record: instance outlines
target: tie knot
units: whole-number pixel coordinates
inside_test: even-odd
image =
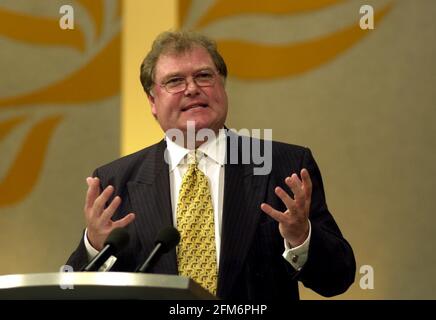
[[[196,153],[195,151],[192,151],[187,154],[187,161],[188,165],[197,164],[197,160]]]
[[[188,165],[193,165],[191,164],[198,165],[198,163],[203,156],[203,154],[201,151],[195,150],[197,151],[190,151],[187,155],[187,161]]]

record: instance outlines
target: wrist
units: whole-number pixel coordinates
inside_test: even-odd
[[[294,237],[289,237],[291,238],[287,239],[286,240],[292,248],[293,248],[297,247],[301,245],[305,242],[309,235],[309,225],[307,222],[306,225],[304,229],[305,231],[298,236]]]

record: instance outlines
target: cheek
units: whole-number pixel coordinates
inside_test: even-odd
[[[163,117],[171,117],[172,114],[177,112],[179,109],[179,99],[176,97],[166,97],[165,99],[161,99],[158,104],[157,102],[154,106],[155,111],[158,116]]]
[[[214,95],[213,99],[217,104],[220,108],[224,110],[227,109],[227,96],[225,91],[223,90],[219,90],[221,91],[216,92],[215,97]]]

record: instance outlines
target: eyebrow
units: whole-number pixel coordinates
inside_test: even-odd
[[[162,82],[164,82],[170,79],[170,78],[177,77],[185,77],[185,75],[183,73],[179,72],[173,72],[175,73],[170,73],[166,75],[162,78]],[[202,71],[213,71],[215,70],[211,67],[209,66],[205,66],[200,68],[198,68],[195,72],[194,70],[193,74],[196,74]]]

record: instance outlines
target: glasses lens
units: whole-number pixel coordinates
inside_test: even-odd
[[[210,71],[202,71],[194,77],[196,84],[200,86],[210,86],[214,84],[215,78],[215,74]]]
[[[164,86],[169,93],[174,93],[179,92],[185,90],[186,86],[186,80],[183,78],[175,78],[168,80],[164,85]]]
[[[212,86],[215,82],[216,76],[214,72],[208,70],[204,70],[193,76],[193,80],[197,86],[203,87]],[[175,77],[177,78],[172,78],[162,85],[169,93],[178,93],[186,90],[187,86],[187,82],[186,78],[180,77]]]

